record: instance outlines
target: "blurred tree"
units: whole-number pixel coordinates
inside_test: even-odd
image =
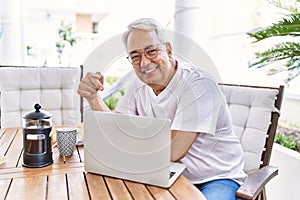
[[[268,2],[282,9],[288,13],[284,14],[281,20],[269,26],[265,27],[258,28],[247,33],[250,37],[254,39],[253,43],[261,42],[270,39],[275,43],[268,47],[268,48],[261,51],[255,52],[255,59],[249,63],[249,68],[254,66],[259,68],[276,64],[277,63],[279,65],[276,65],[269,70],[269,74],[275,74],[284,71],[288,71],[288,78],[285,80],[287,83],[296,77],[300,74],[300,12],[299,14],[300,6],[300,0],[292,0],[288,1],[280,0],[274,0]]]
[[[66,45],[70,45],[70,47],[73,47],[76,43],[78,39],[78,38],[74,36],[74,32],[71,24],[65,24],[64,20],[63,22],[62,20],[61,25],[58,30],[59,39],[60,40],[56,42],[56,50],[58,53],[59,64],[62,64],[62,55],[66,46]]]

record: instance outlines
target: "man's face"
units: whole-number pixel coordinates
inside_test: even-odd
[[[170,59],[172,55],[171,48],[170,44],[161,44],[158,38],[156,33],[153,31],[133,30],[129,35],[127,42],[127,47],[129,55],[132,59],[132,61],[140,61],[136,63],[133,63],[133,67],[137,75],[140,80],[147,84],[155,90],[156,88],[164,89],[171,79],[174,73],[174,66],[171,65]]]

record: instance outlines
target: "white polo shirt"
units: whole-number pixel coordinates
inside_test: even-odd
[[[187,178],[193,183],[196,184],[218,179],[231,179],[236,180],[239,184],[247,176],[243,171],[243,151],[238,139],[235,135],[232,128],[230,114],[222,94],[214,80],[206,74],[194,67],[178,63],[178,69],[170,82],[164,90],[157,96],[150,87],[140,81],[136,82],[125,92],[125,96],[118,104],[116,111],[121,113],[125,113],[144,116],[171,118],[172,124],[171,130],[178,130],[194,132],[200,132],[199,136],[195,141],[184,158],[180,162],[185,163],[187,167],[183,174]]]

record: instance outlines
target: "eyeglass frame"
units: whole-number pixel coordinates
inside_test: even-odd
[[[142,54],[148,59],[152,60],[156,58],[158,56],[158,52],[166,49],[161,48],[161,45],[151,45],[147,46],[147,47],[143,49],[143,52],[139,52],[136,50],[133,51],[129,53],[129,55],[126,57],[131,64],[136,66],[141,64],[142,58]],[[135,53],[138,54],[140,58],[139,62],[137,63],[132,62],[132,60],[130,54],[133,54]],[[156,47],[153,49],[149,49],[151,50],[155,50],[157,52],[155,56],[153,57],[148,57],[147,53],[146,53],[149,48],[153,48],[151,47]]]

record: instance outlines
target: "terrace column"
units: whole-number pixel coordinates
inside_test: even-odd
[[[185,61],[191,63],[195,66],[200,68],[210,73],[218,82],[220,79],[219,74],[214,64],[209,56],[206,52],[203,46],[205,45],[205,39],[207,37],[209,29],[206,25],[207,21],[211,20],[207,14],[207,10],[209,7],[207,1],[201,0],[176,0],[175,3],[174,26],[175,35],[174,36],[174,54]]]
[[[201,14],[200,5],[199,6],[200,2],[199,0],[176,0],[175,3],[174,27],[174,30],[179,33],[184,35],[195,41],[199,38],[200,34],[200,12]],[[185,44],[180,42],[182,41],[177,41],[175,40],[178,46],[179,47],[183,45]]]
[[[1,0],[0,15],[1,16],[0,21],[0,30],[2,31],[2,35],[0,41],[0,65],[22,65],[24,60],[25,50],[23,38],[23,20],[22,11],[23,13],[22,4],[22,0]]]

